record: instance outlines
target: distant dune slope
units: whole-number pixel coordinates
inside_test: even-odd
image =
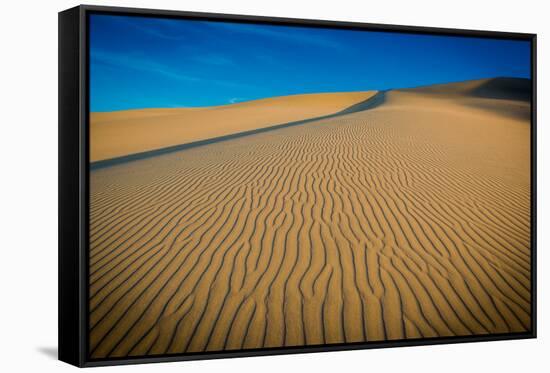
[[[452,100],[457,104],[466,105],[492,111],[495,115],[513,116],[525,120],[529,120],[530,116],[531,83],[529,79],[513,78],[494,78],[436,85],[411,89],[406,89],[395,91],[405,93],[408,95],[403,95],[402,99],[409,96],[415,99],[427,98],[432,99],[443,99]]]
[[[517,78],[491,78],[487,79],[475,80],[453,83],[441,84],[402,90],[420,94],[441,94],[447,96],[470,96],[482,98],[515,100],[529,102],[531,97],[531,83],[529,79]]]
[[[133,110],[99,113],[91,113],[90,124],[90,157],[92,162],[114,158],[222,136],[335,113],[373,97],[376,91],[362,92],[308,94],[269,98],[228,105],[202,108],[156,109]]]
[[[487,109],[484,102],[497,99],[452,93],[453,85],[447,91],[426,93],[426,89],[386,92],[384,104],[366,110],[91,171],[90,272],[90,346],[92,358],[287,346],[527,331],[530,327],[530,122],[524,117],[499,112],[511,99],[503,99]]]

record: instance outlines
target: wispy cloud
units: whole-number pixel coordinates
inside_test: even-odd
[[[228,100],[229,103],[233,104],[239,102],[241,102],[245,100],[245,98],[241,97],[233,97]]]
[[[212,84],[230,87],[246,87],[248,86],[237,82],[201,77],[185,74],[173,67],[169,66],[153,61],[141,56],[115,53],[93,49],[90,53],[92,60],[112,66],[121,68],[137,70],[150,73],[155,74],[172,79],[188,82],[192,82]]]
[[[154,37],[156,39],[166,40],[170,42],[181,42],[183,43],[170,43],[172,49],[184,49],[188,46],[190,41],[196,41],[197,37],[202,34],[197,27],[188,27],[182,28],[181,26],[187,24],[179,21],[160,19],[153,19],[145,21],[141,20],[137,22],[133,19],[121,17],[119,22],[123,23],[132,28],[143,35]],[[186,59],[199,63],[217,66],[223,66],[232,65],[233,61],[229,58],[220,54],[212,53],[194,54],[192,53],[187,53]],[[192,21],[197,25],[201,25],[204,23],[197,21]],[[188,41],[185,43],[182,41]]]
[[[144,23],[143,21],[137,22],[133,19],[126,19],[121,16],[118,22],[125,23],[141,33],[167,40],[178,41],[188,40],[191,36],[188,32],[183,32],[177,27],[182,24],[173,22],[180,22],[182,21],[177,21],[161,19],[150,20]]]
[[[183,74],[159,63],[140,57],[127,54],[120,54],[93,49],[90,54],[92,59],[112,66],[133,69],[157,74],[174,79],[186,81],[200,81],[201,79],[197,77]]]
[[[303,44],[312,45],[318,47],[337,49],[345,48],[345,45],[323,36],[316,33],[314,34],[306,29],[297,28],[293,28],[286,26],[273,26],[265,25],[245,24],[221,22],[206,22],[204,23],[214,28],[222,29],[226,31],[249,34],[296,44]]]

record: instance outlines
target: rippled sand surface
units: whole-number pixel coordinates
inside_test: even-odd
[[[520,95],[523,82],[491,80],[379,93],[377,106],[332,117],[91,171],[90,326],[92,358],[305,345],[526,331],[530,329],[530,140],[529,101]]]

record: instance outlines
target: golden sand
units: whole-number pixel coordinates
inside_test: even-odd
[[[94,162],[196,141],[204,140],[260,128],[332,114],[372,97],[377,92],[352,92],[296,95],[263,99],[229,105],[201,108],[155,109],[134,110],[99,113],[91,113],[90,122],[90,160]]]
[[[371,109],[91,171],[90,328],[92,357],[107,357],[387,340],[527,331],[530,327],[530,135],[529,102],[520,97],[499,96],[499,85],[480,95],[479,89],[487,86],[487,81],[477,81],[461,91],[460,85],[439,86],[435,91],[423,89],[386,92],[384,103]],[[223,119],[236,124],[228,113]]]

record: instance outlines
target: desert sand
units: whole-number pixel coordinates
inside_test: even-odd
[[[328,118],[107,167],[91,171],[90,260],[90,347],[93,358],[387,340],[527,331],[531,328],[530,179],[529,81],[517,79],[494,79],[377,93],[378,105]],[[195,136],[211,136],[222,127],[237,128],[242,111],[224,108],[224,114],[196,129]],[[125,152],[144,148],[141,128],[133,144],[133,132],[126,133]],[[134,120],[142,127],[152,119],[142,117],[143,113],[119,113],[127,126]],[[260,121],[241,125],[240,129],[274,124]],[[94,159],[118,155],[102,149]],[[313,116],[309,106],[303,116]]]
[[[201,108],[151,109],[90,113],[90,158],[91,162],[121,157],[168,147],[257,129],[332,114],[364,101],[373,96],[377,92],[350,92],[295,95],[262,99],[229,105]]]

